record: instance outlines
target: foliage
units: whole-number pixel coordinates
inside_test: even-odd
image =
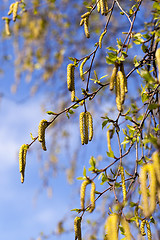
[[[32,7],[24,1],[18,1],[19,12],[12,11],[14,22],[11,34],[8,28],[13,19],[6,17],[2,18],[7,25],[6,34],[14,37],[14,44],[17,49],[23,43],[23,51],[18,51],[16,59],[17,78],[25,71],[34,74],[38,68],[44,81],[52,79],[56,71],[64,68],[64,50],[69,57],[68,66],[65,75],[67,82],[63,88],[70,90],[72,103],[68,108],[65,104],[71,101],[67,98],[63,108],[47,112],[51,117],[50,121],[44,120],[40,121],[37,138],[32,136],[32,142],[22,147],[27,146],[27,152],[31,148],[35,141],[39,140],[42,145],[42,149],[46,151],[45,132],[50,125],[57,130],[56,122],[60,121],[60,115],[66,115],[71,123],[74,119],[73,115],[80,113],[80,132],[82,145],[89,144],[88,140],[92,142],[100,130],[96,132],[93,127],[95,116],[102,119],[102,129],[107,132],[107,139],[108,149],[100,165],[96,157],[92,156],[89,161],[89,166],[84,167],[83,176],[77,179],[82,181],[80,195],[81,208],[72,209],[78,213],[73,223],[75,231],[75,239],[81,240],[82,236],[87,239],[116,239],[123,235],[128,239],[137,239],[146,234],[144,228],[146,224],[148,240],[153,238],[159,217],[158,211],[160,199],[160,181],[159,177],[160,171],[160,97],[160,51],[158,47],[160,36],[160,10],[159,1],[155,0],[147,4],[144,0],[120,1],[116,0],[110,1],[101,1],[84,2],[83,12],[78,4],[73,12],[73,18],[78,13],[80,28],[84,29],[84,35],[92,40],[85,39],[81,45],[73,31],[75,26],[70,20],[69,15],[62,14],[63,7],[59,6],[59,1],[46,1],[44,5],[37,1],[32,1]],[[93,213],[95,220],[88,220],[90,230],[85,237],[83,230],[83,222],[88,212]],[[142,16],[147,8],[151,9],[148,22],[140,24],[137,16]],[[106,106],[106,98],[114,102],[108,111],[104,110]],[[72,1],[62,1],[70,13]],[[72,49],[72,57],[69,56],[70,52],[68,48],[74,43],[78,50]],[[119,19],[118,27],[112,35],[116,18]],[[53,36],[56,42],[57,50],[54,48],[51,40]],[[92,188],[89,199],[87,193],[88,187]],[[59,234],[63,234],[65,231],[62,225]],[[22,160],[23,148],[21,148],[20,155]],[[98,35],[97,41],[95,43],[93,38]],[[20,170],[24,174],[23,163]],[[103,47],[107,47],[107,56],[105,51]],[[104,72],[104,64],[108,72]],[[135,50],[139,55],[134,54]],[[101,146],[105,147],[101,141]],[[89,202],[85,201],[88,197]]]

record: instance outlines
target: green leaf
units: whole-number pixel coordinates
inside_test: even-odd
[[[81,212],[81,209],[76,209],[78,208],[75,209],[71,209],[71,211]]]
[[[159,105],[155,103],[151,103],[149,106],[149,110],[151,110],[155,109],[159,107]]]
[[[133,202],[130,202],[130,207],[134,207],[138,205],[137,204]]]
[[[96,160],[92,155],[89,162],[89,163],[94,169],[96,165]]]
[[[128,116],[125,116],[125,119],[128,120],[132,121],[132,117]]]
[[[75,179],[80,180],[86,180],[86,177],[78,177]]]
[[[110,152],[106,152],[108,157],[113,158],[114,158],[114,152],[112,151]]]
[[[118,184],[116,181],[115,186],[117,188],[119,188],[121,186],[119,182]]]
[[[83,172],[83,176],[87,177],[86,176],[86,169],[84,165]]]
[[[74,111],[70,109],[67,111],[71,114],[74,114]]]
[[[57,115],[57,113],[50,111],[45,112],[50,115]]]
[[[75,105],[71,108],[75,109],[79,107],[79,105],[77,104]]]

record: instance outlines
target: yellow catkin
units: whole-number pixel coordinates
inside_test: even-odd
[[[89,127],[88,120],[88,115],[89,114],[85,113],[84,118],[84,136],[85,134],[84,143],[87,144],[88,144],[88,125]]]
[[[87,18],[84,18],[84,28],[85,36],[88,38],[90,38],[90,35],[88,27],[89,25],[89,17],[85,17]]]
[[[153,164],[146,164],[141,168],[140,175],[140,188],[141,188],[143,212],[145,216],[146,217],[150,217],[154,211],[156,206],[156,177]],[[149,177],[150,193],[150,199],[148,196],[147,192],[148,192],[146,184],[147,182],[147,173]]]
[[[126,186],[125,181],[124,170],[123,166],[120,166],[121,179],[122,185],[123,199],[123,201],[126,201]]]
[[[84,22],[84,19],[81,19],[80,24],[80,26],[83,26]]]
[[[71,101],[74,102],[75,100],[75,89],[71,91]]]
[[[100,3],[101,13],[103,15],[105,15],[107,12],[106,6],[107,6],[105,2],[105,0],[100,0],[99,3]]]
[[[159,73],[158,77],[159,83],[160,81],[160,49],[159,47],[156,51],[155,55],[158,69]]]
[[[91,141],[93,137],[93,120],[92,116],[90,112],[86,112],[86,113],[88,117],[89,133],[89,135],[88,140]]]
[[[107,30],[104,30],[104,31],[101,35],[99,39],[99,46],[101,49],[102,45],[102,40],[104,36],[107,32]]]
[[[100,4],[100,0],[95,1],[97,2],[97,10],[99,14],[101,8]]]
[[[10,19],[7,17],[2,17],[2,18],[5,22],[5,31],[7,36],[10,36],[11,35],[9,27],[9,24],[11,19]]]
[[[80,124],[80,130],[81,142],[83,146],[84,144],[85,137],[84,130],[84,117],[85,113],[83,112],[81,113],[80,114],[79,120]]]
[[[80,195],[81,209],[84,210],[85,208],[85,198],[86,186],[91,183],[90,182],[89,180],[86,180],[82,182],[80,191]]]
[[[89,17],[90,13],[91,12],[86,12],[85,14],[81,15],[81,18],[84,18]]]
[[[93,212],[94,208],[95,210],[95,191],[96,187],[94,182],[92,180],[91,185],[91,189],[90,196],[91,208],[90,206],[89,211],[90,213]]]
[[[11,15],[13,11],[13,6],[14,8],[15,3],[12,3],[9,8],[8,15]]]
[[[19,2],[16,2],[13,7],[13,21],[16,21],[18,9]]]
[[[74,226],[75,236],[75,240],[78,239],[78,240],[82,240],[81,233],[81,217],[76,217],[74,220]]]
[[[152,235],[150,227],[150,223],[146,220],[146,222],[147,234],[148,240],[152,240]]]
[[[85,80],[84,77],[83,69],[84,65],[86,62],[88,58],[86,57],[82,62],[80,66],[80,76],[83,82]]]
[[[121,104],[123,104],[125,99],[125,85],[124,76],[122,72],[120,71],[118,71],[117,74],[117,76],[120,80],[120,90],[121,100]]]
[[[38,129],[38,141],[42,143],[42,148],[45,152],[47,149],[46,150],[45,140],[45,130],[48,125],[48,124],[47,120],[44,120],[44,119],[40,121]]]
[[[135,219],[136,217],[135,222],[137,227],[139,228],[139,224],[138,215],[138,206],[136,206],[135,209],[134,214],[135,212]]]
[[[146,220],[142,220],[140,227],[140,231],[142,236],[145,236],[146,235],[144,227],[145,227]]]
[[[125,93],[129,92],[128,91],[127,82],[126,74],[125,76],[124,65],[122,61],[120,65],[120,70],[122,73],[124,77]]]
[[[73,91],[75,87],[74,86],[74,73],[75,65],[73,64],[68,64],[67,69],[67,86],[69,91]]]
[[[153,153],[152,156],[153,164],[156,176],[158,182],[160,185],[160,157],[158,151],[157,151]]]
[[[25,171],[26,159],[27,149],[28,151],[29,146],[25,144],[23,144],[20,149],[19,152],[19,170],[21,174],[21,181],[23,184],[24,180],[24,175]]]
[[[107,0],[104,0],[106,12],[105,14],[107,14],[108,10],[108,5]]]
[[[122,109],[121,97],[120,84],[120,79],[118,75],[117,74],[116,81],[116,102],[118,111],[120,111],[121,113]]]
[[[125,234],[127,240],[132,240],[132,238],[130,230],[129,223],[123,218],[122,217],[121,222],[122,226],[124,230],[124,234]]]
[[[114,88],[115,83],[116,79],[116,77],[118,70],[118,63],[115,63],[115,65],[112,71],[112,74],[110,80],[110,90],[112,91]]]
[[[111,214],[107,219],[105,225],[105,232],[107,235],[107,239],[111,239],[118,240],[118,215],[116,214]]]
[[[107,139],[108,151],[111,152],[112,151],[111,147],[110,134],[110,130],[108,130],[107,133]]]

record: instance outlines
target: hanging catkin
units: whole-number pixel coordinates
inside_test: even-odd
[[[124,65],[122,61],[120,64],[120,70],[122,73],[124,78],[125,92],[126,94],[128,92],[127,81],[126,74],[125,76]]]
[[[120,111],[121,113],[122,109],[121,96],[120,82],[120,79],[118,75],[117,74],[116,81],[116,102],[118,111]]]
[[[121,221],[122,226],[125,232],[124,231],[124,235],[125,235],[127,240],[132,240],[132,238],[130,230],[129,223],[124,219],[126,218],[122,218]]]
[[[41,142],[42,146],[42,148],[45,152],[47,149],[46,150],[45,139],[45,130],[48,125],[48,124],[47,120],[41,120],[39,124],[38,131],[38,141]]]
[[[146,164],[141,168],[140,175],[140,187],[142,196],[143,212],[145,216],[146,217],[150,217],[154,211],[156,206],[156,178],[153,164]],[[148,197],[148,189],[146,183],[147,185],[147,174],[149,178],[150,192],[150,197]]]
[[[69,91],[73,91],[75,89],[74,84],[74,75],[75,65],[73,64],[68,64],[67,69],[67,86]]]
[[[110,239],[118,240],[118,215],[116,214],[111,214],[107,219],[105,225],[105,232],[107,235],[107,239],[111,240]]]
[[[81,209],[84,210],[85,208],[85,198],[86,186],[91,183],[90,182],[89,180],[86,180],[82,182],[80,191],[80,195]]]
[[[21,174],[21,181],[23,184],[24,180],[25,167],[26,163],[26,157],[27,151],[29,147],[27,144],[23,144],[20,149],[19,152],[19,170]]]
[[[115,65],[112,71],[112,74],[110,80],[110,90],[112,91],[114,88],[117,74],[118,70],[118,63],[115,63]]]
[[[91,141],[93,137],[93,120],[92,116],[90,112],[86,112],[86,113],[88,117],[88,123],[89,131],[89,135],[88,140]]]
[[[87,56],[82,62],[80,66],[80,76],[82,80],[83,82],[84,80],[84,75],[83,68],[85,64],[88,59]]]
[[[157,64],[158,72],[159,70],[158,80],[160,83],[160,49],[159,47],[156,51],[155,55]]]
[[[99,39],[99,46],[101,49],[102,45],[102,40],[104,36],[107,32],[107,30],[104,30],[104,31],[101,35]]]
[[[121,179],[122,185],[123,199],[123,201],[126,201],[126,186],[125,181],[124,170],[123,166],[120,166]]]
[[[75,235],[75,239],[82,240],[81,233],[81,217],[76,217],[74,220],[74,227]]]
[[[91,185],[90,199],[91,205],[89,209],[89,211],[90,213],[93,212],[94,208],[95,210],[95,189],[96,187],[94,182],[92,180]]]

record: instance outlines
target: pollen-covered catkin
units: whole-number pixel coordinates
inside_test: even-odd
[[[16,21],[17,15],[18,10],[19,2],[16,2],[13,7],[13,21]]]
[[[160,49],[159,47],[156,51],[155,55],[158,69],[159,73],[158,78],[159,83],[160,81]]]
[[[88,17],[89,17],[90,13],[91,12],[86,12],[85,14],[81,15],[81,17],[82,19]]]
[[[93,212],[94,208],[95,210],[95,189],[96,187],[94,182],[92,180],[91,185],[91,189],[90,196],[91,208],[90,206],[89,211],[90,213]]]
[[[142,200],[143,212],[145,216],[146,217],[150,217],[154,211],[156,206],[156,177],[153,164],[146,164],[141,168],[140,175],[140,187],[142,196]],[[147,183],[147,174],[149,178],[150,192],[150,197],[148,197],[148,189],[146,185]]]
[[[127,81],[126,74],[125,76],[124,65],[122,61],[120,65],[120,70],[122,73],[124,78],[125,92],[126,94],[128,92]]]
[[[147,234],[148,240],[152,240],[152,236],[149,222],[146,220]]]
[[[157,151],[153,153],[152,156],[153,164],[156,176],[158,182],[160,185],[160,157],[158,151]]]
[[[100,5],[100,0],[95,1],[97,2],[97,10],[99,14],[101,8]]]
[[[80,113],[79,121],[80,123],[80,130],[81,142],[83,146],[84,144],[85,137],[84,128],[84,118],[85,112],[84,112]]]
[[[105,225],[105,232],[107,235],[107,239],[111,239],[118,240],[118,215],[116,214],[111,214],[107,219]]]
[[[140,227],[140,231],[142,236],[145,236],[146,235],[144,227],[145,227],[146,220],[142,220]]]
[[[101,14],[104,15],[106,14],[108,10],[108,6],[106,0],[101,0],[99,1],[101,10]]]
[[[132,240],[132,238],[130,230],[129,224],[123,217],[121,220],[121,223],[125,232],[124,231],[124,235],[125,235],[127,240]]]
[[[102,40],[107,31],[108,30],[104,30],[104,31],[101,35],[99,39],[99,46],[101,49],[102,45]]]
[[[118,63],[115,63],[115,65],[112,71],[112,74],[110,80],[110,90],[112,91],[114,88],[115,83],[116,79],[116,77],[118,70]]]
[[[120,80],[120,92],[121,100],[121,104],[123,104],[125,99],[125,85],[124,76],[122,72],[120,71],[118,71],[117,74],[117,76]]]
[[[120,111],[121,113],[122,109],[121,96],[120,83],[120,79],[118,75],[117,74],[116,81],[116,102],[118,111]]]
[[[76,217],[74,220],[74,227],[75,235],[75,239],[81,240],[82,239],[81,234],[81,217]]]
[[[90,38],[90,35],[88,27],[89,25],[89,17],[88,16],[84,18],[84,28],[85,36],[88,38]]]
[[[23,184],[24,180],[25,167],[26,163],[26,157],[27,151],[29,147],[27,144],[23,144],[20,149],[19,152],[19,170],[21,174],[21,181]]]
[[[126,201],[126,186],[125,181],[124,170],[123,166],[120,166],[121,179],[122,185],[123,199],[123,201]]]
[[[89,133],[89,135],[88,140],[91,141],[93,137],[93,120],[92,116],[90,112],[86,112],[86,113],[88,117]]]
[[[74,86],[74,73],[75,65],[73,64],[68,64],[67,69],[67,83],[68,89],[69,91],[73,91],[75,87]]]
[[[87,56],[82,62],[80,66],[80,76],[82,80],[83,82],[84,80],[84,74],[83,69],[84,65],[88,59]]]
[[[74,102],[75,100],[75,89],[71,91],[71,101]]]
[[[40,121],[38,129],[38,141],[41,142],[42,146],[42,148],[45,152],[47,149],[46,150],[45,139],[45,130],[48,125],[48,124],[47,120],[44,120],[44,119]]]
[[[89,180],[86,180],[82,182],[80,191],[80,195],[81,209],[84,210],[85,208],[85,198],[86,186],[91,183],[90,182]]]
[[[7,17],[2,17],[3,20],[5,20],[5,31],[7,36],[10,36],[11,35],[9,27],[9,24],[11,19],[10,19]]]

